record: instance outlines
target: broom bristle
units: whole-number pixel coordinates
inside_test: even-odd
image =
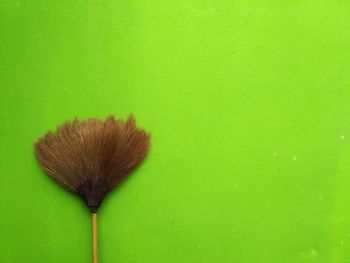
[[[68,121],[59,127],[55,133],[50,131],[36,143],[34,147],[36,156],[46,173],[67,189],[80,195],[85,201],[92,212],[95,213],[100,205],[105,196],[112,188],[116,186],[143,160],[149,149],[150,145],[150,135],[144,131],[136,128],[134,116],[130,116],[127,121],[117,120],[111,115],[104,121],[93,119]]]

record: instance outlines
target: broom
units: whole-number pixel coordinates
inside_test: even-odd
[[[35,155],[46,173],[64,187],[69,190],[79,195],[86,203],[92,214],[92,263],[98,263],[97,242],[97,211],[107,193],[115,187],[143,160],[149,149],[150,145],[150,135],[144,131],[136,128],[134,116],[130,116],[127,121],[117,120],[113,116],[109,116],[105,121],[94,119],[67,121],[59,127],[55,133],[50,131],[44,136],[38,140],[34,147]]]

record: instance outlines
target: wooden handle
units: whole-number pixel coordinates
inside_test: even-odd
[[[92,263],[98,263],[98,254],[97,231],[97,215],[96,213],[92,213]]]

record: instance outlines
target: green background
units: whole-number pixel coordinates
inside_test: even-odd
[[[56,184],[43,173],[33,155],[32,144],[49,129],[53,129],[67,119],[94,117],[103,118],[111,113],[124,119],[133,111],[139,125],[152,133],[152,150],[144,163],[120,188],[109,195],[99,212],[100,262],[226,262],[249,263],[350,262],[350,51],[350,2],[334,0],[280,0],[216,1],[212,0],[144,1],[119,0],[107,1],[18,1],[2,0],[0,6],[0,136],[1,140],[0,157],[0,262],[90,262],[90,216],[82,201]]]

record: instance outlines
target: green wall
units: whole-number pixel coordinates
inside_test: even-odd
[[[302,263],[313,262],[341,263],[350,261],[350,67],[350,2],[334,0],[280,0],[216,1],[212,0],[144,1],[119,0],[107,1],[21,1],[2,0],[0,4],[0,208],[0,262],[90,262],[90,216],[82,201],[53,182],[42,172],[32,152],[32,144],[48,130],[71,118],[104,117],[111,113],[124,119],[133,111],[140,126],[152,132],[152,150],[144,163],[120,188],[109,195],[99,213],[100,262],[172,262]]]

